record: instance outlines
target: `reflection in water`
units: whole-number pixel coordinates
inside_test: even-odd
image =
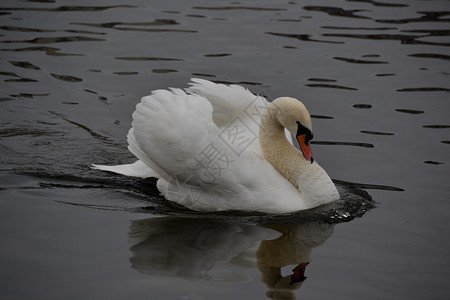
[[[262,274],[262,280],[269,289],[267,296],[273,299],[296,299],[292,292],[301,286],[306,278],[304,274],[307,266],[311,261],[311,253],[312,249],[323,244],[332,234],[334,225],[329,224],[325,224],[309,223],[311,224],[293,225],[271,225],[266,227],[282,232],[282,236],[277,239],[262,241],[256,253],[257,261],[257,265]],[[292,273],[285,276],[281,274],[282,267],[292,265]]]
[[[306,278],[304,274],[306,267],[311,260],[310,256],[312,249],[324,243],[332,234],[334,225],[326,224],[276,225],[262,225],[222,222],[206,219],[161,217],[134,221],[130,225],[129,239],[132,255],[130,259],[131,267],[141,273],[160,276],[170,276],[198,280],[210,280],[222,282],[241,282],[249,280],[250,275],[242,269],[257,267],[261,273],[261,280],[268,288],[267,296],[276,299],[283,299],[294,298],[293,291],[299,288]],[[289,266],[290,274],[282,276],[282,270],[285,266]]]

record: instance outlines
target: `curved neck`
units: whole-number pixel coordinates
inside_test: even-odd
[[[299,188],[298,183],[299,171],[308,164],[299,150],[294,147],[286,138],[284,127],[277,118],[277,109],[272,109],[270,104],[265,113],[262,117],[259,129],[260,144],[264,156],[280,174],[292,183],[297,188]]]

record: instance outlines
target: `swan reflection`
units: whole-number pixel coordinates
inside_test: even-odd
[[[258,225],[226,222],[204,219],[165,217],[147,219],[132,221],[129,234],[132,255],[130,262],[133,269],[145,274],[180,277],[192,280],[210,280],[224,282],[241,282],[251,280],[251,274],[244,270],[257,267],[261,273],[261,280],[268,288],[267,296],[271,298],[294,298],[292,291],[299,288],[305,280],[305,268],[311,260],[311,253],[312,249],[322,244],[332,235],[334,225],[326,224],[273,225]],[[292,273],[285,275],[281,274],[287,265]]]

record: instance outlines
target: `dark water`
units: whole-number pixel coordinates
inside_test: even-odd
[[[143,299],[291,299],[446,299],[450,292],[449,226],[450,68],[450,3],[446,1],[208,1],[74,1],[2,1],[0,11],[0,106],[0,289],[3,299],[35,298],[46,299],[76,298]],[[152,182],[124,178],[88,169],[91,163],[115,164],[133,162],[133,157],[126,149],[126,136],[136,102],[155,88],[184,87],[191,77],[241,84],[267,97],[292,96],[302,99],[314,118],[314,156],[340,186],[366,190],[377,204],[356,197],[330,208],[287,217],[230,214],[208,215],[182,212],[163,203]]]

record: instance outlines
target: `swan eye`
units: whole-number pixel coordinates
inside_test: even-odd
[[[302,134],[306,135],[306,139],[305,137],[306,142],[308,142],[313,139],[313,135],[311,131],[309,129],[302,125],[300,121],[296,121],[296,122],[298,126],[297,132],[297,136],[304,135]]]

